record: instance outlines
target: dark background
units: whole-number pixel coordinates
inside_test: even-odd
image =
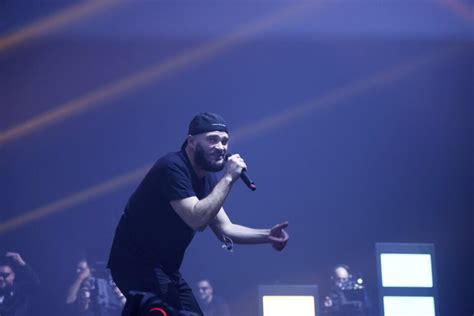
[[[323,294],[327,288],[332,265],[346,263],[363,276],[376,299],[375,242],[431,243],[435,244],[440,315],[472,315],[473,217],[473,33],[474,13],[471,1],[126,1],[5,1],[0,1],[0,251],[18,251],[40,276],[45,290],[36,301],[41,315],[56,315],[74,278],[76,260],[90,248],[100,248],[106,256],[118,218],[127,200],[149,166],[161,155],[180,148],[190,119],[202,110],[220,113],[230,124],[230,150],[242,154],[259,189],[253,194],[240,183],[235,185],[224,207],[234,222],[255,227],[268,227],[288,219],[291,238],[286,250],[279,254],[267,246],[237,246],[234,253],[225,252],[209,230],[197,235],[186,255],[182,273],[192,285],[203,276],[212,280],[217,294],[227,298],[235,315],[258,315],[257,290],[258,284],[318,284]],[[14,128],[31,124],[20,133]],[[73,112],[57,112],[69,108]]]

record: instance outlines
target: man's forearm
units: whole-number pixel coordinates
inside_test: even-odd
[[[77,278],[74,282],[69,289],[68,294],[66,299],[66,303],[68,304],[72,304],[73,303],[77,300],[77,296],[81,285],[83,280],[79,278]]]
[[[257,229],[235,224],[226,225],[223,231],[224,234],[232,239],[234,243],[245,244],[254,244],[269,243],[270,241],[268,237],[270,233],[270,229]]]
[[[199,231],[200,230],[204,229],[215,217],[219,211],[222,207],[226,198],[230,191],[232,184],[232,178],[225,176],[218,182],[212,191],[207,197],[203,199],[198,201],[194,206],[194,213],[196,220],[196,225]]]
[[[80,289],[76,288],[78,289],[72,288],[71,287],[66,298],[66,304],[70,304],[74,303],[77,299],[78,290]]]

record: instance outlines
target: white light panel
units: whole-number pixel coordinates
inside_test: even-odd
[[[405,254],[383,253],[381,257],[382,287],[416,287],[429,288],[433,287],[432,267],[430,254]]]
[[[417,297],[395,296],[386,296],[383,298],[384,306],[384,316],[435,316],[435,312],[434,297]]]
[[[263,316],[286,316],[290,315],[307,316],[315,316],[315,300],[313,296],[283,296],[272,295],[268,296],[263,296]]]

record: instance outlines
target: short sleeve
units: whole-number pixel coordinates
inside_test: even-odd
[[[168,164],[161,167],[159,174],[159,185],[161,193],[167,201],[178,200],[194,196],[196,196],[192,184],[192,180],[188,170],[184,168],[174,164]]]

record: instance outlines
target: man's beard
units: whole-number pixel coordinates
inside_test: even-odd
[[[12,288],[11,286],[7,285],[4,287],[0,288],[0,296],[3,296],[8,293],[11,292]]]
[[[217,151],[215,154],[207,154],[203,148],[200,144],[197,144],[194,157],[195,161],[196,164],[201,168],[207,171],[212,172],[216,172],[221,171],[224,167],[224,162],[217,162],[216,160],[219,154]],[[225,152],[223,152],[222,155],[225,155]]]

